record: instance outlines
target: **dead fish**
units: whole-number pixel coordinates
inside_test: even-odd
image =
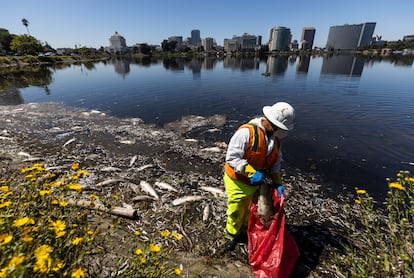
[[[154,200],[154,197],[146,195],[140,195],[136,196],[133,198],[132,199],[133,202],[143,201],[150,200]]]
[[[200,150],[203,151],[218,153],[221,152],[221,149],[217,147],[211,147],[209,148],[204,148]]]
[[[200,200],[205,199],[205,197],[203,196],[186,196],[173,200],[170,204],[171,206],[175,206],[183,204],[187,202],[199,201]]]
[[[73,138],[69,140],[64,143],[62,147],[65,147],[71,143],[77,140],[75,139],[77,138]]]
[[[122,169],[116,167],[108,166],[106,167],[104,167],[100,170],[106,172],[111,172],[122,171]]]
[[[260,218],[262,224],[267,224],[269,220],[271,220],[272,217],[274,213],[273,210],[272,198],[271,197],[270,188],[268,184],[263,184],[259,186],[259,192],[257,204],[257,214]]]
[[[140,185],[142,190],[148,193],[152,196],[157,200],[159,200],[159,196],[157,192],[154,189],[148,182],[144,181],[140,181]]]
[[[136,171],[142,171],[146,169],[155,166],[152,164],[146,164],[148,165],[144,165],[136,169]]]
[[[21,151],[22,152],[17,153],[17,155],[22,156],[28,157],[28,158],[32,156],[29,154],[29,153]]]
[[[210,207],[208,203],[207,203],[205,207],[204,206],[203,215],[203,222],[206,222],[208,220],[210,213]]]
[[[100,182],[94,186],[99,187],[106,186],[111,184],[118,183],[124,180],[121,179],[113,178]]]
[[[162,189],[168,190],[171,191],[178,192],[178,190],[169,184],[165,182],[161,182],[157,181],[156,183],[155,181],[155,185]]]
[[[219,195],[220,196],[225,196],[226,194],[222,189],[214,187],[204,186],[202,186],[199,188],[205,191],[209,192],[215,195],[215,196]]]
[[[135,144],[135,140],[121,140],[120,143],[122,144],[126,144],[130,145]]]
[[[131,159],[129,165],[130,167],[134,164],[137,159],[137,155],[134,155]]]

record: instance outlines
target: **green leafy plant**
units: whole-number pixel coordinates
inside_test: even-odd
[[[373,199],[365,190],[359,189],[356,190],[357,198],[354,205],[347,206],[346,211],[346,222],[350,223],[348,227],[348,237],[350,244],[345,246],[345,254],[338,254],[333,258],[333,262],[338,271],[344,274],[348,277],[414,277],[414,231],[413,220],[414,212],[414,179],[408,171],[400,171],[394,181],[387,179],[389,189],[385,204],[384,212],[379,209],[375,208]]]

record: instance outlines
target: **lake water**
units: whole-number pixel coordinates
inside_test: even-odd
[[[187,115],[211,116],[215,114],[225,115],[227,122],[214,139],[228,142],[236,127],[261,113],[262,107],[280,101],[290,102],[296,109],[296,123],[294,131],[284,140],[284,160],[290,165],[304,170],[323,174],[331,181],[348,184],[351,189],[355,187],[368,189],[372,194],[382,195],[387,189],[385,177],[394,178],[399,169],[414,172],[414,166],[410,165],[414,160],[414,77],[413,58],[403,57],[386,60],[368,60],[351,56],[309,57],[295,57],[279,56],[261,59],[255,58],[236,58],[189,60],[182,59],[150,62],[121,60],[106,62],[82,64],[50,69],[46,68],[32,75],[27,72],[2,73],[2,90],[8,89],[9,94],[0,99],[0,104],[13,104],[35,102],[59,102],[66,105],[100,110],[117,117],[138,117],[151,124],[162,126],[166,123],[178,120]]]

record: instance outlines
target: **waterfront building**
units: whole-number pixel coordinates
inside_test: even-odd
[[[111,36],[109,40],[110,44],[109,49],[112,51],[117,52],[121,51],[120,52],[124,51],[127,47],[125,38],[122,36],[116,31],[114,35]]]
[[[269,45],[269,51],[288,51],[289,49],[289,45],[291,41],[292,36],[291,35],[290,29],[285,27],[274,27],[270,29],[268,47]]]
[[[330,27],[326,47],[328,50],[341,49],[349,50],[370,45],[372,44],[372,39],[376,24],[375,22],[370,22],[359,24],[334,26]]]
[[[201,45],[201,43],[200,30],[192,30],[191,33],[190,44],[193,46],[197,46]]]
[[[245,33],[241,36],[235,36],[234,35],[232,39],[224,39],[224,50],[228,52],[235,51],[254,51],[260,48],[262,40],[262,36],[248,35],[250,34]]]
[[[203,47],[205,52],[207,52],[213,49],[214,45],[214,39],[210,37],[205,37],[207,38],[203,38],[201,41]]]
[[[313,46],[315,33],[316,31],[314,27],[304,27],[302,31],[302,34],[300,44],[300,50],[312,50]]]
[[[168,38],[169,43],[170,42],[174,41],[178,42],[176,44],[176,49],[178,49],[182,46],[183,42],[183,37],[181,36],[172,36]]]
[[[403,41],[414,41],[414,35],[407,35],[403,37]]]
[[[238,40],[234,39],[224,39],[224,51],[227,52],[236,52],[240,50],[240,42]]]

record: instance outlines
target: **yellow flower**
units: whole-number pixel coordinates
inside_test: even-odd
[[[82,268],[77,268],[79,269],[76,269],[72,272],[71,277],[74,278],[84,278],[86,277],[85,272]]]
[[[9,191],[9,187],[7,186],[1,186],[0,189],[0,191],[5,193]]]
[[[389,188],[392,188],[400,190],[405,190],[405,189],[400,183],[396,182],[392,182],[390,183],[389,184]]]
[[[17,219],[13,221],[13,226],[16,227],[20,227],[27,224],[33,224],[35,223],[34,220],[28,217],[22,217],[24,218]]]
[[[143,250],[138,248],[138,249],[135,250],[135,254],[138,255],[142,255],[143,254]]]
[[[162,230],[164,231],[160,231],[160,235],[163,237],[168,237],[170,234],[171,233],[167,230]]]
[[[180,241],[178,240],[182,240],[183,237],[184,236],[178,233],[174,232],[172,235],[172,236],[174,239]]]
[[[82,240],[83,242],[83,238],[76,237],[76,238],[72,240],[72,244],[74,245],[78,245]]]
[[[60,201],[59,204],[60,207],[65,207],[69,204],[68,203],[64,201]]]
[[[72,175],[71,178],[71,180],[76,181],[80,180],[78,179],[80,178],[76,175]]]
[[[8,234],[4,234],[0,235],[0,246],[4,245],[10,242],[11,242],[11,241],[13,238],[13,236]]]
[[[70,190],[75,190],[79,192],[81,191],[81,185],[79,184],[69,184],[68,187]]]
[[[361,190],[357,190],[356,193],[362,195],[362,194],[366,194],[368,192],[365,190],[359,189]]]
[[[60,270],[63,266],[64,265],[62,261],[60,259],[56,259],[55,263],[54,264],[54,268],[53,266],[52,271],[56,272]]]
[[[181,269],[180,268],[176,268],[175,267],[174,272],[176,275],[180,275],[181,273]]]
[[[36,258],[39,259],[45,258],[49,256],[49,255],[52,251],[53,250],[52,247],[46,244],[39,246],[34,252]]]
[[[23,242],[27,243],[33,241],[33,237],[32,237],[28,235],[27,235],[23,237],[22,240]]]
[[[150,251],[154,252],[155,253],[160,252],[161,248],[157,245],[153,244],[150,244]]]
[[[357,199],[355,200],[355,204],[361,204],[361,201]]]
[[[49,223],[49,228],[50,230],[54,230],[57,238],[63,237],[65,234],[66,224],[62,220],[59,220],[55,221],[51,221],[50,225]]]
[[[406,177],[405,180],[406,181],[412,184],[414,184],[414,177]]]
[[[90,194],[89,197],[92,201],[98,199],[98,196],[94,194]]]
[[[134,234],[136,236],[138,236],[142,233],[139,231],[135,231]]]
[[[75,163],[73,164],[72,164],[71,168],[73,171],[77,171],[79,168],[79,163]]]
[[[11,206],[12,202],[8,201],[5,202],[0,204],[0,208],[9,207]]]
[[[9,268],[11,268],[16,266],[20,264],[24,261],[25,257],[26,256],[13,256],[8,265]]]
[[[60,204],[59,203],[59,201],[55,199],[51,201],[51,204],[56,205]]]
[[[86,170],[78,170],[77,173],[79,177],[83,177],[89,175],[88,171]]]
[[[141,257],[138,258],[141,264],[145,264],[146,262],[145,258]]]
[[[39,193],[40,196],[50,195],[52,192],[51,190],[41,190]]]

